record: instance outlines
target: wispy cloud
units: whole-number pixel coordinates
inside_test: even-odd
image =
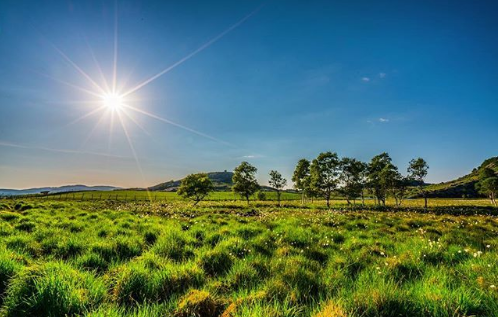
[[[384,78],[385,78],[387,74],[382,72],[379,73],[379,78],[383,79]]]
[[[369,82],[370,80],[370,78],[368,77],[362,77],[361,80],[365,82]]]
[[[255,154],[256,155],[247,155],[241,156],[241,158],[246,159],[253,159],[265,157],[263,155],[259,155]]]
[[[38,150],[58,153],[75,154],[84,155],[88,155],[106,157],[114,158],[127,159],[131,159],[131,157],[122,156],[104,153],[97,152],[81,151],[66,149],[49,148],[45,147],[32,146],[28,146],[20,144],[16,144],[8,142],[0,141],[0,147],[7,147],[24,149],[33,150]]]
[[[380,122],[385,123],[389,122],[389,119],[387,118],[382,118],[382,117],[377,120]]]

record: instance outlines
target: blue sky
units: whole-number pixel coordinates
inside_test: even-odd
[[[0,6],[0,187],[15,188],[82,183],[92,185],[143,186],[181,177],[190,172],[231,170],[244,159],[259,168],[258,179],[265,184],[269,170],[276,169],[289,178],[297,161],[303,157],[311,159],[322,151],[336,151],[341,156],[352,156],[366,161],[386,150],[403,172],[412,157],[424,157],[430,165],[428,181],[439,182],[465,174],[488,157],[497,155],[498,79],[498,4],[492,1],[347,1],[118,1],[117,86],[131,88],[174,64],[249,15],[243,22],[190,58],[127,97],[125,101],[134,107],[202,133],[206,137],[136,112],[130,113],[146,132],[125,116],[124,123],[139,162],[138,166],[125,133],[116,121],[111,130],[109,114],[101,120],[100,112],[73,123],[76,119],[101,106],[101,99],[61,82],[95,91],[95,87],[57,51],[62,52],[100,85],[104,84],[93,57],[97,60],[107,81],[112,82],[115,27],[115,1],[3,1]]]

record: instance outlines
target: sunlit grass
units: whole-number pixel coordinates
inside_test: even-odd
[[[281,209],[273,202],[253,202],[250,206],[240,201],[206,201],[195,207],[183,201],[147,202],[66,201],[33,199],[25,201],[4,200],[0,207],[0,316],[220,316],[409,316],[498,316],[498,219],[485,213],[461,215],[462,211],[472,205],[488,208],[486,200],[431,200],[430,205],[445,209],[445,213],[424,212],[421,200],[407,201],[407,209],[388,211],[348,210],[343,200],[334,201],[335,209],[327,210],[321,201],[301,206],[300,201],[286,201]]]

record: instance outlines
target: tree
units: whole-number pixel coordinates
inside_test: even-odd
[[[294,182],[294,187],[299,191],[301,191],[302,195],[302,203],[304,203],[304,199],[306,191],[309,186],[310,168],[310,162],[306,159],[302,159],[298,161],[298,162],[292,177],[292,181]]]
[[[428,203],[427,193],[424,187],[424,180],[428,173],[429,166],[426,161],[422,158],[416,158],[418,159],[413,159],[409,162],[409,166],[407,170],[409,178],[417,182],[417,188],[424,198],[424,208],[427,209]]]
[[[330,206],[330,198],[333,192],[336,188],[339,182],[340,162],[336,153],[327,152],[325,153],[320,153],[317,158],[313,160],[310,169],[310,173],[311,187],[319,193],[323,197],[326,199],[328,209]]]
[[[399,194],[398,189],[401,184],[403,177],[399,172],[397,167],[390,162],[389,161],[382,169],[378,175],[379,179],[379,184],[380,192],[382,192],[384,196],[383,200],[383,204],[385,207],[385,198],[390,192],[395,200],[396,207],[402,202],[398,202]]]
[[[269,173],[270,176],[269,185],[275,189],[277,193],[277,197],[279,206],[280,206],[281,196],[281,190],[286,186],[287,182],[288,181],[284,178],[282,176],[279,172],[275,170],[271,170]]]
[[[232,190],[236,193],[245,198],[248,204],[250,196],[254,194],[260,187],[256,179],[255,175],[258,169],[247,162],[242,162],[234,171],[232,179],[233,183]]]
[[[384,167],[381,178],[382,178],[382,182],[386,183],[386,188],[387,192],[390,192],[392,196],[395,200],[395,206],[401,206],[402,202],[406,197],[407,192],[409,184],[409,178],[405,177],[398,172],[398,168],[392,164],[389,164]]]
[[[387,192],[388,186],[388,182],[386,178],[388,175],[387,173],[391,167],[388,165],[392,165],[392,160],[388,154],[384,152],[380,154],[373,157],[367,168],[367,180],[368,186],[371,190],[379,205],[383,204],[385,207],[385,203]]]
[[[498,191],[498,178],[495,173],[491,168],[485,167],[479,174],[479,180],[476,184],[476,189],[482,194],[487,195],[490,199],[492,204],[496,206],[496,198]]]
[[[340,191],[346,198],[348,205],[350,204],[350,200],[353,200],[353,204],[357,198],[362,195],[364,185],[363,178],[365,167],[365,163],[364,163],[353,158],[344,157],[340,162],[340,181],[342,186]]]
[[[185,177],[181,182],[181,184],[177,192],[177,194],[185,198],[193,199],[195,201],[194,206],[198,204],[202,200],[213,190],[213,184],[206,173],[199,173],[195,174],[191,174]]]

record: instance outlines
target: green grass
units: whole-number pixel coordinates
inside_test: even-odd
[[[155,202],[68,201],[34,199],[27,201],[3,200],[0,209],[0,316],[231,316],[355,316],[498,316],[498,220],[485,200],[430,200],[433,212],[422,213],[420,200],[407,201],[405,209],[371,211],[369,206],[357,211],[346,211],[344,200],[334,201],[335,210],[327,210],[321,200],[301,207],[299,201],[286,201],[280,209],[274,202],[253,202],[249,207],[242,201],[206,201],[195,207],[183,201]],[[476,215],[473,208],[484,208],[482,213]]]
[[[87,200],[85,201],[99,200],[144,201],[185,201],[185,199],[181,197],[175,192],[142,191],[130,190],[118,190],[114,191],[95,191],[53,194],[46,197],[46,198],[54,200]],[[241,196],[229,191],[216,191],[211,193],[203,200],[210,201],[234,201],[241,200]],[[283,192],[281,198],[283,200],[289,201],[301,199],[301,195],[296,193]],[[277,201],[277,196],[276,192],[265,192],[266,200],[271,201]]]

